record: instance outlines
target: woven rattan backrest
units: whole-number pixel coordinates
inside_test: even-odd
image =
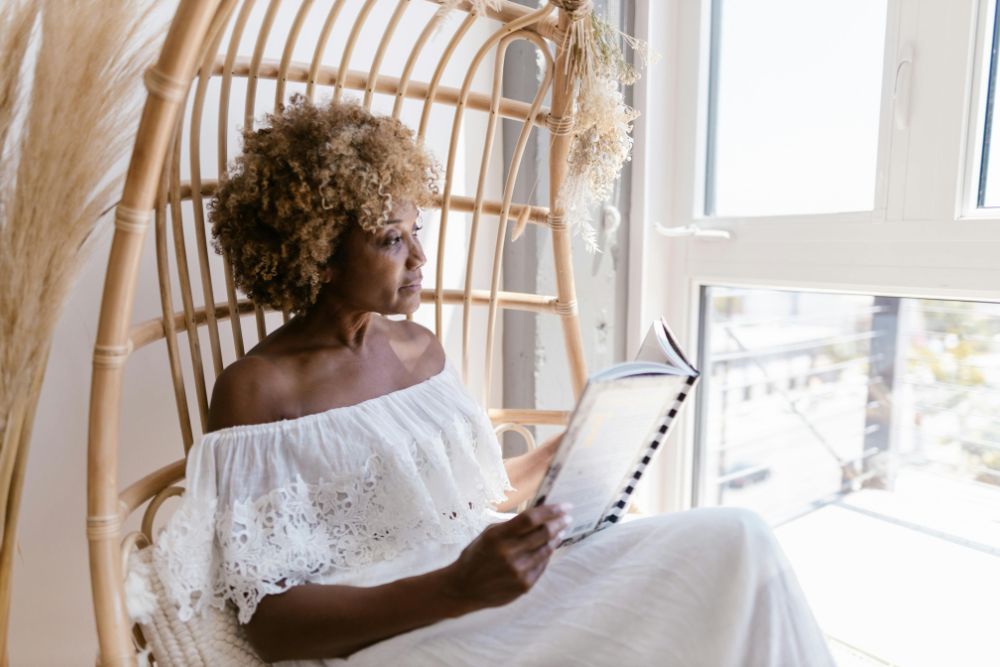
[[[564,175],[568,144],[570,93],[557,42],[568,21],[560,9],[548,4],[537,10],[507,2],[478,16],[463,2],[446,18],[427,0],[181,0],[158,63],[146,73],[148,96],[116,222],[94,359],[89,446],[88,533],[102,665],[133,664],[135,651],[122,605],[122,554],[153,539],[153,519],[162,502],[180,491],[184,460],[154,472],[123,490],[117,487],[118,425],[123,366],[134,349],[164,341],[182,439],[179,457],[205,429],[211,387],[220,371],[288,317],[288,313],[262,312],[235,290],[230,267],[212,251],[206,205],[226,167],[239,149],[239,129],[252,127],[297,92],[314,99],[354,97],[365,106],[408,123],[445,168],[441,197],[427,223],[424,303],[416,317],[445,341],[471,387],[477,387],[498,429],[524,432],[523,424],[561,423],[566,414],[494,406],[498,311],[506,307],[551,315],[562,319],[573,389],[579,392],[585,376],[570,257],[569,233],[557,209],[512,201],[521,160],[532,132],[547,131],[549,150],[549,192],[554,199]],[[506,239],[529,223],[549,228],[555,255],[557,295],[525,294],[500,290],[503,254],[519,250]],[[520,101],[501,97],[505,53],[518,40],[532,44],[538,52],[544,75],[533,101]],[[153,231],[160,299],[156,317],[133,323],[133,298],[145,232]],[[514,120],[518,129],[513,154],[505,171],[496,148],[501,117]],[[122,525],[131,513],[145,505],[140,530],[122,539]]]

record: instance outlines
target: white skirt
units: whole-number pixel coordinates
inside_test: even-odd
[[[602,531],[557,552],[531,591],[506,606],[486,609],[405,633],[372,645],[344,659],[282,662],[278,664],[299,667],[327,665],[371,666],[524,666],[583,665],[624,667],[653,665],[723,667],[824,667],[833,664],[824,639],[806,603],[796,579],[768,526],[753,512],[731,508],[709,508],[633,520]],[[414,574],[411,568],[401,563],[395,578],[391,568],[378,574],[382,581]],[[442,565],[446,555],[438,554],[433,566]]]

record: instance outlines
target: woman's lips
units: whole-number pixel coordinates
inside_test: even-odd
[[[405,285],[400,288],[401,290],[414,291],[420,290],[422,286],[422,282],[410,283],[412,284]]]

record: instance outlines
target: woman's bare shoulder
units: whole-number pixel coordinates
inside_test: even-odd
[[[208,418],[208,432],[234,426],[267,423],[284,418],[283,400],[288,394],[290,380],[281,365],[263,355],[250,355],[239,359],[224,370],[217,379],[213,389]]]
[[[404,361],[412,362],[415,369],[421,369],[423,376],[430,376],[441,370],[445,363],[445,352],[437,336],[427,328],[415,322],[406,320],[386,320],[389,335]]]

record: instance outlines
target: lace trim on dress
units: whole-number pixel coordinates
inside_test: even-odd
[[[412,494],[400,494],[385,482],[379,457],[372,457],[364,479],[343,478],[312,485],[299,481],[250,502],[235,503],[231,509],[216,514],[214,503],[187,503],[156,542],[155,557],[159,572],[166,572],[165,586],[171,598],[180,604],[179,617],[186,621],[208,604],[221,608],[228,599],[236,604],[240,623],[249,622],[261,598],[305,583],[333,569],[344,571],[356,570],[431,542],[460,543],[473,539],[486,525],[484,518],[491,503],[502,500],[504,496],[471,498],[466,507],[438,513],[426,512],[413,524]],[[212,523],[217,540],[210,558],[205,558],[204,546],[212,543]]]

